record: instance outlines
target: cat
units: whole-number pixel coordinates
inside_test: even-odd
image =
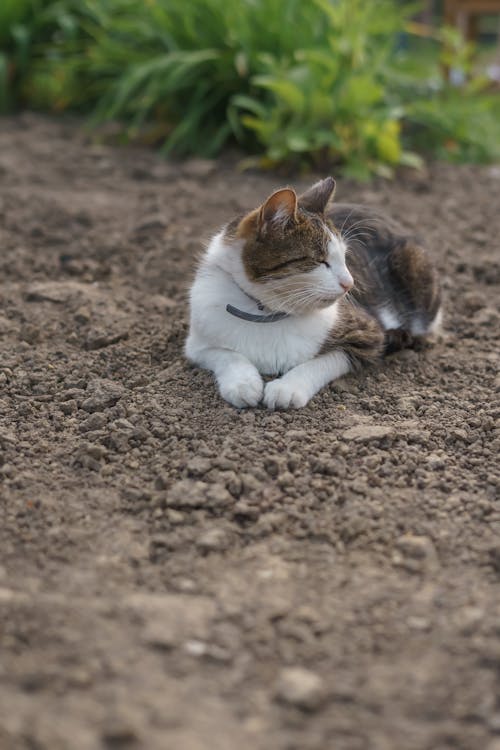
[[[362,206],[332,203],[336,181],[329,177],[315,184],[299,198],[291,187],[275,191],[260,207],[230,222],[212,239],[201,261],[190,292],[190,328],[184,354],[193,363],[214,372],[221,397],[237,408],[256,407],[261,401],[269,409],[303,408],[321,388],[361,365],[378,361],[384,354],[425,340],[440,327],[442,313],[439,277],[427,253],[415,239],[404,234],[395,223]],[[277,376],[266,384],[261,375]]]

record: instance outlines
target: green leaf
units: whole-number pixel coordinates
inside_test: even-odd
[[[289,80],[280,79],[264,76],[255,76],[252,81],[253,84],[269,90],[275,93],[279,99],[291,107],[292,111],[300,111],[304,108],[305,102],[304,94],[296,84]]]

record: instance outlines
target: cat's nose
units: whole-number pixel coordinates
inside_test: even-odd
[[[353,281],[351,280],[342,280],[341,282],[340,280],[340,285],[346,293],[353,287]]]

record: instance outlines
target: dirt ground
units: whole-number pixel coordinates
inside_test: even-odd
[[[200,247],[221,224],[242,210],[254,207],[285,180],[276,175],[238,174],[231,162],[168,164],[150,151],[95,145],[76,124],[26,115],[0,121],[0,473],[2,480],[0,539],[0,747],[4,750],[122,750],[500,750],[500,533],[498,403],[499,389],[500,167],[432,167],[427,175],[405,174],[392,183],[338,183],[338,198],[385,209],[425,236],[441,272],[446,301],[445,336],[432,350],[392,355],[380,367],[338,381],[297,412],[237,411],[218,398],[210,374],[188,366],[181,351],[187,328],[186,292]],[[293,183],[302,189],[311,181],[302,177]]]

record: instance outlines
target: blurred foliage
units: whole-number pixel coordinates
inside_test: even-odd
[[[251,155],[249,164],[337,165],[346,173],[363,179],[373,173],[388,175],[399,164],[418,165],[416,152],[454,160],[486,161],[500,157],[500,98],[487,94],[487,83],[472,72],[471,50],[455,32],[444,29],[437,40],[413,48],[407,20],[416,7],[387,0],[199,0],[2,0],[0,6],[0,111],[9,112],[22,105],[45,110],[90,112],[94,122],[118,121],[130,137],[161,144],[164,152],[213,156],[234,139]],[[450,85],[443,74],[443,63],[463,71],[467,82],[459,88]]]

